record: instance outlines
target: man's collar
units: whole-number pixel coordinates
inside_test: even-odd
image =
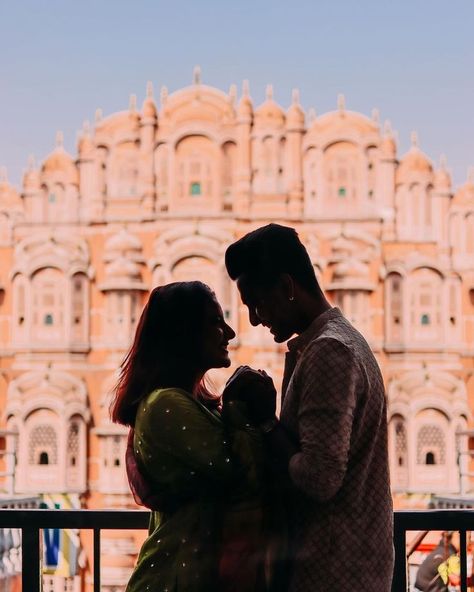
[[[296,337],[293,338],[287,342],[287,347],[290,352],[298,351],[302,351],[310,341],[318,336],[322,329],[328,321],[334,318],[341,317],[343,316],[339,308],[335,307],[332,307],[316,317],[305,331]]]

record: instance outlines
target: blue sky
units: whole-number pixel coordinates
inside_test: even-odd
[[[293,87],[299,87],[304,108],[315,107],[318,114],[335,108],[337,93],[345,93],[347,108],[370,114],[373,107],[379,108],[381,120],[390,119],[398,133],[401,153],[409,148],[410,130],[418,130],[421,148],[435,161],[445,152],[456,183],[464,183],[468,165],[474,165],[474,0],[401,0],[397,2],[382,0],[283,1],[277,0],[167,0],[0,0],[0,165],[7,166],[10,180],[17,186],[30,153],[40,161],[53,149],[56,129],[64,131],[66,149],[75,154],[76,134],[84,119],[93,120],[95,109],[101,106],[105,115],[127,107],[130,93],[137,93],[139,106],[144,97],[147,79],[153,81],[156,96],[164,83],[171,92],[191,82],[194,64],[201,64],[203,82],[227,90],[230,85],[249,78],[252,98],[256,104],[263,100],[265,85],[273,82],[276,101],[287,108]]]

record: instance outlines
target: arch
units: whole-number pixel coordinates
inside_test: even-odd
[[[346,141],[341,140],[330,143],[324,150],[323,155],[323,161],[324,181],[326,189],[325,194],[331,208],[341,209],[357,203],[360,197],[361,171],[361,159],[359,149],[354,143]]]
[[[443,294],[443,276],[437,271],[431,268],[425,267],[418,267],[411,271],[408,284],[409,294],[409,316],[410,320],[409,327],[411,339],[415,341],[435,342],[442,339],[443,331],[443,325],[442,310],[444,309]]]
[[[219,157],[218,149],[215,143],[206,136],[202,135],[186,135],[176,144],[175,155],[175,170],[176,198],[178,202],[186,203],[212,199],[216,196],[219,183],[217,164]]]

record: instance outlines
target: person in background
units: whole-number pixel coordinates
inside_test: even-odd
[[[449,531],[444,531],[437,545],[427,556],[421,564],[418,570],[415,583],[415,589],[421,592],[448,592],[448,584],[449,576],[448,572],[449,564],[449,558],[456,555],[457,550],[452,543],[453,532]],[[445,577],[443,578],[439,570],[442,564],[446,564]],[[454,573],[451,565],[450,571]]]
[[[244,402],[232,400],[232,392],[227,393],[223,401],[205,386],[204,377],[209,369],[230,366],[228,342],[236,336],[233,329],[225,322],[221,308],[209,287],[197,281],[173,283],[153,289],[141,316],[132,346],[124,362],[111,407],[111,416],[114,421],[130,427],[126,461],[130,486],[137,502],[152,510],[148,537],[142,547],[134,570],[127,587],[127,592],[210,592],[273,592],[272,569],[266,551],[270,520],[265,513],[269,495],[265,472],[262,437],[258,429],[249,423]],[[274,389],[271,380],[262,373],[248,369],[245,389],[251,387],[255,392]]]
[[[389,592],[393,573],[393,515],[389,478],[387,440],[387,409],[382,376],[375,358],[365,339],[344,317],[339,309],[331,306],[318,283],[310,257],[294,229],[276,224],[269,224],[246,235],[227,248],[225,259],[228,274],[236,282],[243,303],[247,306],[250,323],[267,327],[277,343],[288,342],[283,381],[280,419],[275,416],[274,392],[262,392],[248,400],[250,415],[264,434],[273,469],[286,486],[285,494],[289,516],[291,574],[289,592],[328,592],[348,590],[352,592]]]

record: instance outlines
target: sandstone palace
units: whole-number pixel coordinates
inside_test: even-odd
[[[267,370],[280,383],[285,352],[262,327],[253,328],[223,265],[226,246],[250,230],[272,221],[294,226],[309,250],[317,275],[331,300],[367,338],[383,370],[389,404],[392,487],[399,506],[422,494],[452,494],[469,491],[468,457],[457,453],[468,449],[468,431],[474,403],[474,173],[462,187],[453,188],[444,159],[436,166],[420,149],[415,133],[408,153],[400,155],[389,123],[380,126],[376,111],[370,117],[348,110],[341,95],[336,110],[328,113],[303,112],[295,90],[288,110],[275,103],[269,86],[263,104],[254,106],[246,83],[238,97],[234,86],[227,93],[203,84],[196,69],[192,86],[169,94],[163,87],[157,107],[150,84],[141,109],[132,95],[128,109],[105,117],[98,111],[93,127],[86,123],[78,139],[77,154],[66,153],[59,133],[55,149],[37,166],[31,158],[19,191],[10,185],[4,171],[0,180],[0,400],[3,455],[3,496],[14,498],[42,495],[47,503],[59,502],[65,507],[114,508],[134,507],[123,470],[126,432],[108,420],[110,394],[148,292],[154,286],[175,280],[201,279],[214,289],[237,336],[232,347],[233,366],[244,363]],[[137,548],[132,535],[126,533],[120,537],[103,536],[103,591],[123,590]],[[60,590],[78,590],[77,575],[67,574]],[[213,375],[218,388],[225,382],[225,372]]]

